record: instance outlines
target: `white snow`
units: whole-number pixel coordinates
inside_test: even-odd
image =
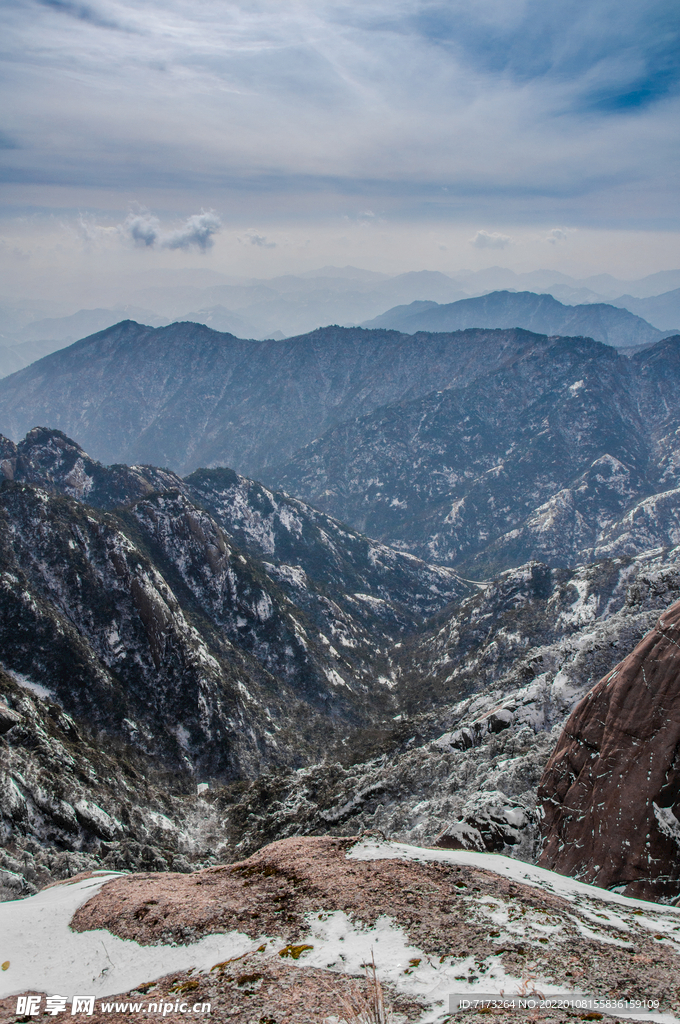
[[[363,860],[400,859],[426,863],[430,861],[478,868],[496,873],[523,884],[539,888],[568,900],[580,916],[625,933],[636,927],[661,935],[674,951],[680,953],[680,909],[629,898],[523,862],[500,855],[467,851],[451,851],[421,848],[401,843],[368,839],[359,842],[346,853],[347,858]],[[502,928],[510,934],[519,931],[507,916],[507,909],[492,897],[468,898],[469,905],[475,903]],[[627,947],[631,944],[623,938],[590,928],[574,914],[567,914],[584,936],[599,942]],[[494,973],[482,975],[471,987],[457,980],[447,991],[464,995],[467,991],[499,992]],[[622,1018],[656,1021],[660,1024],[677,1024],[677,1018],[670,1014],[626,1011],[617,1009],[603,1012]],[[527,914],[522,924],[526,938],[531,938],[530,931],[539,928],[546,933],[553,928],[550,919],[542,926]],[[555,985],[537,978],[534,986],[546,995],[556,994]],[[515,979],[506,978],[505,992],[509,995],[517,991]],[[457,962],[456,975],[462,973]],[[594,994],[575,992],[571,993],[578,995]],[[488,957],[488,965],[495,961]],[[423,1021],[437,1018],[425,1017]]]
[[[299,965],[338,970],[355,975],[363,973],[363,965],[374,959],[380,981],[392,983],[398,991],[420,997],[430,1004],[431,1009],[419,1018],[419,1024],[438,1020],[448,1008],[449,993],[519,992],[522,980],[506,973],[498,956],[491,955],[482,962],[472,956],[462,959],[431,957],[409,942],[402,928],[386,915],[378,918],[373,927],[362,926],[350,920],[343,911],[310,914],[307,918],[311,934],[303,940],[315,948],[302,954]],[[568,990],[547,982],[541,984],[541,991],[546,995],[564,994]],[[477,977],[477,981],[457,980],[461,975]]]
[[[600,900],[606,903],[614,903],[631,910],[642,909],[661,918],[673,918],[673,924],[680,926],[680,908],[664,906],[646,901],[632,899],[545,869],[498,854],[481,853],[472,851],[453,851],[423,848],[402,843],[367,839],[355,844],[346,855],[350,859],[364,860],[399,859],[421,862],[436,862],[480,868],[510,878],[519,883],[541,888],[572,902],[578,901],[579,897]]]
[[[193,944],[142,946],[133,941],[120,939],[104,929],[77,934],[68,927],[74,911],[119,874],[99,871],[93,878],[55,886],[25,900],[0,903],[0,961],[9,960],[9,968],[0,975],[0,999],[30,989],[72,997],[76,994],[92,994],[98,997],[115,996],[168,973],[192,968],[207,972],[214,964],[256,949],[264,943],[272,957],[286,944],[282,938],[262,935],[254,940],[237,931],[210,935]],[[299,967],[311,966],[358,975],[374,957],[380,979],[393,984],[399,991],[421,997],[429,1007],[418,1024],[445,1019],[449,994],[501,993],[509,995],[521,992],[522,980],[506,973],[500,959],[504,935],[498,935],[499,953],[492,948],[485,959],[429,956],[409,941],[402,927],[385,914],[370,927],[350,919],[343,911],[325,911],[322,907],[307,916],[309,934],[302,940],[312,947],[300,956]],[[603,942],[626,945],[626,938],[636,926],[665,935],[669,941],[680,928],[680,909],[630,899],[501,855],[420,848],[400,843],[365,839],[353,846],[346,856],[356,860],[404,859],[419,862],[433,861],[481,868],[558,895],[571,902],[574,912],[567,915],[588,936]],[[490,896],[470,895],[463,897],[472,912],[512,934],[524,929],[528,939],[559,934],[563,926],[558,914],[527,913],[520,919],[508,903]],[[678,1024],[670,1014],[638,1014],[616,1010],[615,1016],[657,1021],[661,1024]],[[536,978],[534,986],[546,996],[574,992],[545,978]],[[618,937],[600,930],[607,926],[616,928]],[[586,918],[596,926],[590,930],[577,916]]]
[[[4,669],[7,673],[18,685],[27,690],[42,698],[55,699],[53,691],[41,684],[35,682],[24,675],[9,669]]]
[[[300,589],[305,589],[309,587],[309,583],[306,572],[298,565],[292,565],[282,564],[277,566],[266,562],[264,564],[266,570],[269,575],[276,579],[289,584]]]
[[[374,596],[359,592],[355,592],[352,596],[357,599],[369,605],[373,605],[377,608],[384,607],[386,603],[383,599],[374,597]]]
[[[0,974],[0,998],[30,990],[66,995],[70,1000],[74,994],[93,994],[97,997],[115,995],[174,971],[195,967],[207,971],[216,963],[257,948],[266,939],[254,940],[238,932],[206,936],[198,942],[182,946],[141,946],[132,940],[122,940],[104,929],[79,933],[70,930],[69,923],[76,910],[119,873],[101,872],[91,878],[48,888],[27,899],[0,903],[0,959],[9,961],[9,968]]]

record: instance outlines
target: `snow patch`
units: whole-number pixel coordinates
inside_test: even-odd
[[[120,873],[99,871],[91,878],[48,888],[27,899],[0,903],[0,932],[3,938],[3,954],[11,964],[0,976],[0,998],[30,990],[66,994],[70,1000],[75,993],[85,993],[103,997],[118,994],[174,971],[186,970],[191,967],[207,971],[216,963],[255,949],[263,940],[254,940],[241,933],[231,932],[206,936],[198,942],[184,946],[142,946],[131,940],[122,940],[105,929],[79,933],[71,931],[69,924],[76,910]]]
[[[399,992],[418,997],[430,1004],[430,1010],[419,1018],[419,1024],[436,1021],[448,1008],[448,997],[451,992],[466,994],[494,991],[519,992],[523,983],[520,979],[506,973],[499,959],[491,955],[481,962],[470,955],[466,960],[434,957],[428,955],[410,942],[401,927],[388,916],[380,916],[371,928],[352,921],[343,911],[309,914],[307,918],[311,934],[305,941],[313,945],[313,950],[305,952],[300,962],[305,966],[329,969],[355,975],[363,975],[363,965],[374,959],[380,981],[392,984]],[[548,996],[567,991],[541,978],[540,990]],[[457,980],[461,974],[476,976],[478,980],[469,982]]]
[[[388,859],[401,859],[424,863],[435,862],[474,867],[504,876],[522,884],[544,889],[571,902],[586,898],[619,905],[623,908],[642,909],[657,916],[654,927],[663,919],[673,920],[673,927],[680,925],[680,908],[661,905],[620,895],[548,870],[498,854],[431,849],[418,847],[403,843],[365,839],[355,844],[346,854],[348,858],[366,861]]]
[[[9,669],[4,669],[7,674],[21,687],[31,692],[40,697],[55,700],[53,691],[41,684],[35,682],[26,676]]]

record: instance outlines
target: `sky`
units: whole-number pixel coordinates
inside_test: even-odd
[[[294,0],[5,0],[0,11],[2,114],[0,145],[0,293],[95,286],[106,277],[163,268],[205,267],[231,274],[263,277],[348,263],[389,273],[431,268],[448,273],[498,264],[522,271],[551,266],[578,277],[605,271],[626,278],[680,266],[680,213],[677,202],[680,137],[680,7],[675,0]]]

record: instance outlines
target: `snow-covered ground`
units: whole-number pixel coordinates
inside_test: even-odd
[[[68,927],[75,911],[118,874],[101,872],[88,878],[53,886],[27,899],[0,904],[0,998],[33,989],[72,1000],[74,995],[114,996],[173,972],[191,969],[207,973],[216,963],[256,950],[259,945],[274,957],[286,942],[278,936],[263,935],[255,939],[236,931],[208,935],[189,945],[146,945],[121,939],[104,929],[77,933]],[[346,857],[362,861],[393,859],[444,863],[482,869],[567,900],[574,912],[519,911],[511,896],[498,897],[471,891],[462,897],[472,920],[494,923],[499,951],[505,940],[523,937],[529,944],[557,938],[569,921],[591,940],[628,948],[637,934],[648,932],[680,956],[680,910],[621,896],[504,856],[472,852],[427,849],[366,838],[352,847]],[[508,996],[526,992],[526,980],[507,973],[491,943],[487,958],[431,957],[408,939],[403,928],[386,913],[370,927],[352,920],[344,911],[319,909],[307,915],[308,934],[303,941],[309,945],[296,964],[361,976],[365,964],[374,958],[381,980],[424,1001],[430,1008],[420,1020],[424,1024],[445,1018],[449,994],[502,993]],[[533,987],[547,997],[578,991],[548,978],[534,978]],[[670,1024],[677,1019],[667,1013],[627,1013],[617,1009],[614,1014]]]
[[[119,938],[104,930],[76,933],[68,926],[76,910],[118,873],[97,872],[93,877],[48,888],[27,899],[0,903],[0,960],[10,965],[0,973],[0,998],[30,990],[65,996],[70,1000],[75,994],[105,996],[118,994],[174,971],[196,967],[200,970],[208,970],[216,963],[251,950],[260,944],[237,932],[209,935],[194,944],[182,946],[142,946],[136,942]]]
[[[628,947],[637,929],[647,930],[670,945],[680,956],[680,909],[629,898],[505,856],[471,851],[451,851],[422,848],[403,843],[387,842],[371,838],[360,841],[346,854],[349,859],[368,860],[400,859],[423,863],[434,862],[480,868],[558,896],[572,903],[577,913],[568,916],[585,937],[596,941]],[[434,1000],[446,991],[464,995],[485,992],[516,994],[522,991],[522,979],[508,976],[495,958],[489,957],[487,971],[474,982],[459,979],[474,969],[478,974],[478,963],[472,957],[469,964],[457,961],[454,969],[431,961],[425,956],[410,977],[417,983],[409,986],[411,992]],[[558,936],[561,928],[557,914],[554,921],[531,914],[513,917],[510,900],[470,896],[470,903],[478,906],[499,929],[497,942],[521,936],[530,940],[540,935]],[[556,985],[549,980],[536,978],[533,986],[546,997],[575,991],[573,986]],[[635,1013],[616,1009],[616,1017],[670,1022],[678,1020],[671,1014]],[[398,984],[401,978],[392,978],[389,966],[380,964],[382,976]],[[399,951],[395,948],[393,956],[398,959]],[[583,917],[593,926],[585,925]]]
[[[668,929],[677,931],[680,943],[680,907],[670,907],[647,901],[632,899],[542,868],[501,855],[460,850],[453,851],[419,847],[403,843],[384,841],[371,838],[362,840],[354,845],[347,853],[348,859],[367,860],[399,859],[425,863],[438,862],[480,868],[512,879],[523,884],[533,885],[568,900],[591,899],[602,902],[616,903],[633,911],[643,909],[653,916],[653,929],[658,932],[661,920],[668,921]]]

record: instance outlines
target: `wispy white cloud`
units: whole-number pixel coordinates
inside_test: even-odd
[[[245,232],[244,237],[239,237],[239,241],[261,248],[276,248],[276,243],[270,240],[265,236],[252,229]]]
[[[473,238],[470,239],[470,244],[479,249],[504,249],[512,244],[513,240],[510,236],[497,232],[489,232],[483,229],[476,232]]]
[[[676,125],[680,112],[680,8],[675,0],[567,0],[555,5],[539,0],[258,0],[27,0],[10,0],[0,11],[7,89],[13,92],[2,127],[13,148],[0,149],[0,172],[6,182],[59,186],[78,209],[92,186],[139,197],[158,210],[154,189],[179,211],[207,205],[244,212],[241,223],[261,223],[260,204],[304,218],[325,211],[376,210],[391,217],[477,221],[669,226],[680,146]],[[138,213],[133,240],[143,248],[159,249],[161,227]],[[196,225],[174,239],[175,247],[208,248],[213,234]],[[474,247],[499,248],[498,244],[480,241]]]

